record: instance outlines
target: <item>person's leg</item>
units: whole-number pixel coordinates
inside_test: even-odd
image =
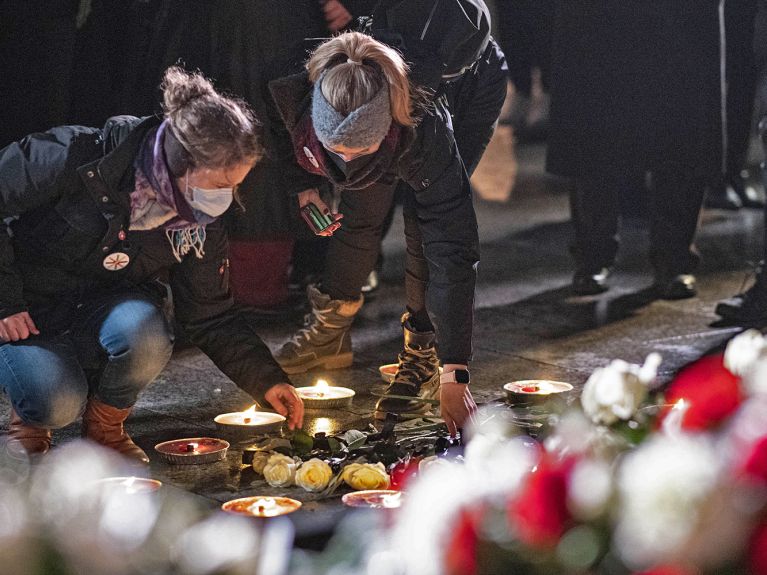
[[[749,0],[738,3],[728,2],[725,6],[726,13],[725,17],[727,40],[726,70],[727,82],[727,153],[726,182],[736,194],[744,207],[761,208],[764,204],[755,189],[747,184],[740,172],[746,167],[748,151],[752,132],[757,74],[754,50],[754,24],[756,13],[756,2]]]
[[[348,367],[353,360],[350,330],[354,318],[362,304],[361,289],[376,264],[380,248],[382,227],[393,200],[394,185],[377,184],[363,190],[342,192],[339,210],[344,216],[341,227],[331,237],[321,284],[317,286],[309,286],[307,291],[312,309],[305,327],[292,337],[274,356],[288,374],[303,373],[315,367],[330,369]]]
[[[683,299],[696,295],[694,272],[698,265],[700,257],[694,245],[694,240],[703,199],[705,186],[702,178],[687,174],[680,166],[664,166],[654,171],[650,218],[650,258],[655,271],[655,284],[661,297],[665,299]]]
[[[90,396],[83,418],[84,436],[103,444],[131,458],[147,462],[148,458],[131,440],[124,430],[123,425],[137,399],[139,393],[162,371],[172,354],[174,337],[162,312],[159,303],[141,293],[130,292],[105,296],[82,308],[73,335],[83,365],[90,374]]]
[[[50,429],[62,428],[77,419],[85,408],[88,391],[87,378],[78,361],[75,349],[71,341],[63,337],[53,339],[37,336],[27,340],[0,345],[0,385],[8,394],[13,410],[9,435],[17,439],[31,453],[45,453],[50,445]]]
[[[608,290],[606,280],[618,250],[618,194],[619,178],[604,176],[574,179],[570,191],[571,220],[574,228],[575,236],[571,249],[576,262],[576,271],[573,281],[573,290],[580,295],[594,295]]]
[[[415,202],[412,191],[404,197],[403,214],[406,245],[406,258],[405,283],[407,310],[401,319],[404,339],[403,350],[398,357],[398,369],[392,382],[387,388],[385,394],[401,397],[383,397],[377,401],[375,416],[381,419],[385,418],[387,413],[419,413],[429,408],[428,404],[402,398],[407,397],[437,397],[439,390],[439,360],[435,346],[436,340],[435,329],[428,314],[426,299],[429,276],[428,263],[424,255],[422,233],[418,222]]]

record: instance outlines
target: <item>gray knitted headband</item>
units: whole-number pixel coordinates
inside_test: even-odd
[[[314,128],[320,142],[327,147],[335,147],[341,145],[351,148],[366,148],[382,141],[388,132],[392,121],[391,108],[388,86],[383,89],[369,102],[355,109],[347,116],[342,115],[328,102],[322,93],[321,86],[325,74],[323,73],[314,86],[312,101],[312,119]]]

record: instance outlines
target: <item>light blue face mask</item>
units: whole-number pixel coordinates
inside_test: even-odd
[[[208,189],[192,186],[187,181],[186,188],[186,197],[188,203],[193,209],[215,218],[223,214],[229,207],[233,200],[233,188],[228,188]]]

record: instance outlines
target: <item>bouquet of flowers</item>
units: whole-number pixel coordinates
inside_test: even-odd
[[[681,370],[662,393],[655,384],[660,357],[653,353],[641,367],[618,361],[594,372],[583,389],[580,409],[565,413],[539,441],[516,435],[492,425],[476,429],[465,450],[465,460],[426,470],[412,485],[392,535],[392,546],[400,552],[402,572],[416,574],[565,573],[682,575],[767,573],[767,339],[752,330],[732,339],[724,354],[708,356]]]

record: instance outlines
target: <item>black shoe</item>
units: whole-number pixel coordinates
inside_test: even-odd
[[[418,414],[428,412],[432,404],[417,401],[417,398],[435,399],[439,394],[440,384],[439,361],[436,353],[434,332],[416,332],[410,325],[408,312],[402,318],[404,337],[404,349],[399,355],[399,365],[393,381],[376,404],[374,415],[376,419],[385,419],[387,413],[402,414]],[[390,395],[402,397],[386,397]]]
[[[572,283],[572,291],[578,295],[596,295],[606,292],[609,288],[607,284],[607,280],[610,274],[610,270],[606,266],[596,271],[592,271],[584,269],[578,269],[574,275]]]
[[[730,210],[738,210],[742,208],[743,204],[740,198],[733,188],[727,185],[722,182],[712,186],[707,191],[704,205],[708,208]]]
[[[745,179],[739,174],[736,176],[731,178],[730,183],[731,188],[734,194],[736,194],[744,208],[752,208],[759,209],[764,208],[765,203],[755,188],[747,183]]]
[[[747,327],[762,327],[767,326],[767,284],[757,281],[750,289],[745,292],[719,302],[715,309],[715,313],[731,324]]]
[[[680,274],[668,279],[656,279],[655,288],[661,298],[668,300],[678,300],[691,298],[697,296],[696,281],[694,276],[690,274]]]

